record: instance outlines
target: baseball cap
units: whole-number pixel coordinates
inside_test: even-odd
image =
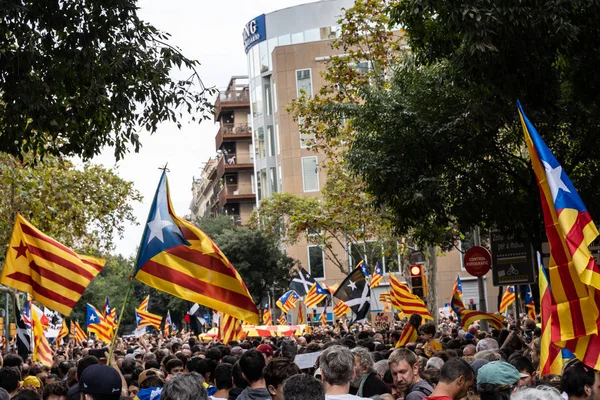
[[[257,350],[262,353],[266,354],[269,356],[273,356],[274,353],[272,348],[270,345],[266,344],[262,344],[258,346]]]
[[[495,391],[507,389],[515,385],[522,376],[516,368],[510,364],[504,361],[494,361],[480,367],[477,373],[477,383],[478,391],[481,391],[481,385],[485,385],[489,387],[493,387]],[[489,391],[487,388],[482,391]]]
[[[122,388],[122,382],[119,373],[111,367],[101,364],[94,364],[85,369],[79,380],[79,390],[84,393],[111,395],[120,396]]]

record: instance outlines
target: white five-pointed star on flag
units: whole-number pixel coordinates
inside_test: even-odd
[[[558,194],[560,188],[566,192],[570,193],[570,190],[562,180],[561,177],[563,171],[560,165],[553,169],[546,161],[542,161],[544,168],[546,172],[547,181],[552,195],[553,201],[556,201]]]
[[[356,283],[354,281],[350,281],[348,285],[351,289],[352,290],[356,290],[357,288]]]
[[[150,230],[150,234],[148,240],[148,244],[155,236],[159,240],[164,243],[163,233],[163,229],[168,226],[173,225],[171,221],[161,219],[160,210],[158,207],[156,211],[155,217],[152,221],[147,224]]]

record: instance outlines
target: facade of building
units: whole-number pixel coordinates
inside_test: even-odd
[[[326,60],[339,52],[331,48],[331,42],[339,33],[338,22],[342,18],[343,9],[353,6],[353,0],[323,0],[288,8],[259,16],[247,24],[243,33],[248,65],[252,134],[257,203],[275,193],[283,192],[306,196],[318,196],[327,178],[325,173],[319,166],[319,155],[310,149],[312,137],[301,137],[297,124],[285,109],[303,91],[310,95],[317,92],[323,84],[321,74],[326,69]],[[462,267],[462,257],[458,250],[439,256],[437,278],[438,306],[442,307],[450,301],[452,287],[458,273],[462,277],[466,303],[478,304],[477,280],[470,277]],[[331,262],[320,247],[308,244],[304,239],[286,249],[288,255],[298,260],[313,277],[330,285],[341,282],[347,274],[346,270],[342,271]],[[489,311],[497,310],[497,289],[492,286],[490,273],[486,278],[486,294]],[[398,256],[379,260],[386,272],[400,272]],[[348,250],[342,245],[334,245],[335,252],[343,259],[348,258],[351,266],[361,260],[346,254]],[[382,305],[377,303],[378,293],[388,290],[388,279],[385,275],[382,286],[376,289],[372,301],[372,309],[381,309]],[[369,264],[374,265],[376,260],[369,260]]]

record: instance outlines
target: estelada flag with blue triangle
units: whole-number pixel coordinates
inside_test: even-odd
[[[191,302],[200,304],[252,324],[258,324],[258,311],[247,288],[239,274],[227,258],[211,239],[197,227],[176,215],[171,204],[166,172],[163,171],[149,214],[138,255],[135,276],[138,280],[152,287]]]

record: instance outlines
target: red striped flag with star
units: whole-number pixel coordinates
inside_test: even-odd
[[[147,221],[138,256],[135,277],[142,282],[152,287],[188,301],[202,305],[255,325],[259,323],[258,310],[242,278],[216,244],[200,229],[176,215],[171,204],[166,172],[163,171]]]
[[[408,316],[415,314],[421,315],[425,319],[433,319],[424,303],[422,299],[412,293],[408,287],[400,282],[392,273],[389,274],[390,282],[390,293],[393,306],[395,301],[403,313]]]
[[[315,282],[311,287],[305,297],[304,301],[307,308],[312,308],[321,302],[326,298],[328,293],[327,290],[323,289],[319,284]]]
[[[12,235],[6,255],[0,283],[31,295],[33,299],[45,306],[68,317],[88,285],[103,268],[106,260],[77,254],[73,251],[55,240],[44,234],[27,221],[22,215],[18,214],[13,229]]]
[[[500,314],[501,313],[505,313],[508,307],[515,301],[516,297],[513,286],[507,286],[507,287],[502,297],[499,309]]]
[[[538,281],[540,293],[540,302],[541,324],[542,334],[540,343],[539,376],[545,376],[551,374],[561,375],[563,364],[561,350],[559,346],[552,342],[551,324],[552,312],[552,296],[551,289],[549,285],[546,272],[538,257],[539,268]]]
[[[286,325],[287,323],[287,321],[285,313],[282,313],[279,318],[278,321],[280,325]]]
[[[519,103],[518,110],[530,158],[538,185],[547,237],[550,245],[550,260],[548,270],[549,284],[552,288],[551,343],[559,342],[567,346],[569,341],[598,334],[600,294],[598,290],[600,286],[600,270],[589,250],[588,246],[598,235],[598,231],[574,186],[561,166],[525,114]],[[593,368],[597,363],[587,360],[586,364]],[[579,341],[580,346],[586,341]]]
[[[338,300],[337,304],[333,307],[333,312],[336,318],[339,318],[345,315],[350,311],[350,307],[345,304],[342,300]]]
[[[150,313],[150,312],[140,309],[135,309],[135,313],[137,325],[138,328],[150,326],[154,327],[158,330],[160,330],[160,326],[163,318],[159,315]]]
[[[383,271],[378,261],[376,265],[374,272],[371,278],[370,287],[371,288],[375,288],[380,285],[381,280],[382,282],[383,276]]]
[[[265,307],[263,314],[263,324],[266,325],[272,325],[273,323],[272,315],[268,302],[267,305]]]
[[[326,326],[327,324],[327,301],[326,301],[322,312],[320,316],[320,318],[322,326]]]

